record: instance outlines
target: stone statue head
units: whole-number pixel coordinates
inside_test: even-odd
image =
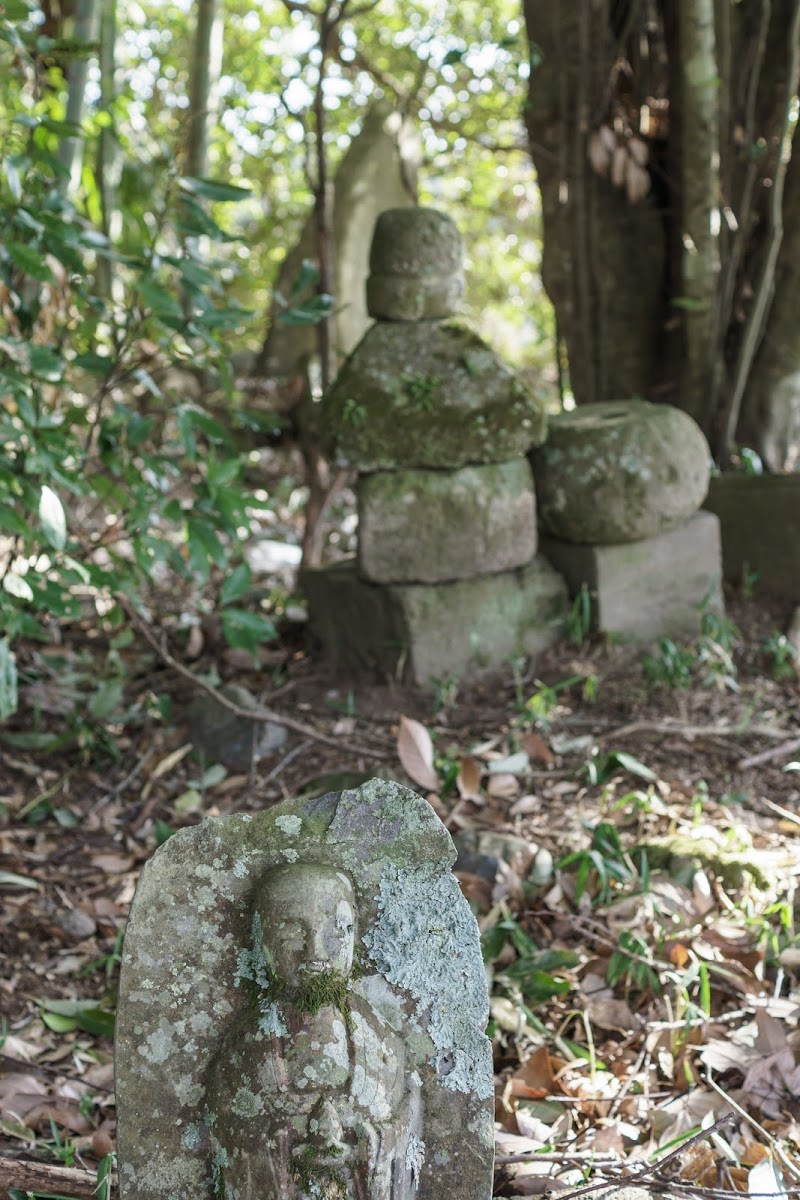
[[[279,867],[266,876],[257,893],[255,904],[263,930],[265,955],[271,971],[288,984],[296,986],[312,975],[331,971],[345,978],[351,972],[356,935],[356,901],[352,883],[345,873],[326,866],[304,863]]]

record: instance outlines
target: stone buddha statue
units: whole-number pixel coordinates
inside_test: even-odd
[[[251,948],[240,955],[239,981],[249,994],[250,1003],[225,1036],[209,1068],[206,1088],[208,1133],[215,1193],[222,1200],[413,1200],[424,1150],[419,1080],[414,1071],[407,1073],[403,1042],[372,1006],[352,973],[357,931],[356,901],[352,882],[344,872],[313,864],[292,864],[272,870],[258,887],[253,914]]]

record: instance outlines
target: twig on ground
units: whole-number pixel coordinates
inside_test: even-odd
[[[304,723],[260,705],[245,707],[231,700],[218,689],[203,680],[176,659],[164,644],[160,643],[151,629],[123,597],[117,596],[118,601],[137,630],[166,665],[191,683],[196,688],[211,696],[219,704],[239,717],[273,722],[301,735],[344,753],[381,760],[391,759],[393,755],[363,746],[345,742],[325,734]]]
[[[97,1186],[96,1175],[87,1171],[37,1161],[14,1158],[0,1152],[0,1189],[4,1193],[12,1189],[28,1193],[56,1194],[81,1200],[95,1200]]]
[[[790,754],[800,747],[800,737],[796,737],[767,750],[740,760],[738,766],[739,770],[744,770],[761,765],[785,754]]]
[[[800,815],[779,805],[765,797],[761,796],[756,796],[754,800],[776,815],[795,824],[800,825]]]
[[[598,735],[596,740],[616,739],[633,733],[642,732],[665,734],[684,737],[690,739],[697,737],[717,737],[721,738],[749,736],[771,738],[785,738],[787,730],[772,726],[750,725],[745,722],[735,725],[715,725],[705,726],[686,723],[665,718],[661,721],[638,721],[627,724]]]

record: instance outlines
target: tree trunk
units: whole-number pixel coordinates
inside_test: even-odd
[[[612,172],[627,169],[631,141],[639,132],[639,110],[627,75],[616,71],[619,47],[611,21],[609,0],[589,5],[525,0],[525,16],[532,49],[531,89],[525,116],[542,196],[544,236],[543,281],[555,308],[560,335],[566,339],[571,387],[577,403],[650,395],[657,378],[654,366],[660,333],[659,318],[664,283],[665,229],[658,209],[648,200],[631,201],[624,187],[612,182]],[[615,149],[605,179],[592,168],[587,157],[588,138],[602,127],[612,132]]]
[[[800,270],[800,139],[789,161],[800,68],[800,0],[595,0],[590,4],[565,5],[556,0],[524,0],[532,63],[527,123],[542,195],[544,233],[543,278],[567,346],[571,383],[577,403],[640,394],[684,407],[708,433],[716,459],[726,465],[738,440],[758,449],[770,470],[781,470],[797,459],[800,418],[800,338],[792,312]],[[629,185],[630,162],[646,159],[652,187],[648,197]]]
[[[679,0],[677,25],[678,41],[676,60],[679,74],[678,119],[673,111],[670,128],[678,137],[682,152],[680,166],[682,295],[672,299],[684,311],[685,353],[679,405],[703,427],[708,419],[707,393],[715,356],[716,308],[720,269],[719,239],[721,228],[719,189],[720,167],[719,130],[719,82],[716,49],[714,0]]]
[[[213,93],[220,74],[222,57],[222,26],[219,14],[219,0],[197,0],[197,14],[190,75],[190,88],[186,153],[186,174],[193,177],[202,177],[207,173],[208,135],[212,110],[214,106]]]
[[[775,281],[770,317],[749,376],[747,403],[743,407],[737,432],[737,443],[755,448],[769,471],[797,470],[800,465],[800,324],[797,312],[797,298],[800,293],[800,203],[800,144],[795,132],[792,156],[787,169],[783,206],[786,229]]]
[[[121,167],[121,158],[114,123],[102,126],[98,140],[96,166],[96,181],[100,199],[101,221],[102,230],[111,245],[121,233],[121,217],[118,207],[118,189]],[[100,108],[109,118],[116,95],[116,0],[101,0],[100,29]],[[102,297],[111,297],[113,289],[113,266],[110,257],[98,256],[96,274],[97,290]]]
[[[75,43],[86,48],[71,60],[68,75],[68,93],[66,113],[66,122],[80,127],[83,115],[86,84],[88,73],[89,48],[93,40],[95,24],[95,0],[78,0],[76,7],[74,35]],[[70,185],[73,190],[79,186],[82,164],[82,136],[66,137],[59,145],[59,159],[70,175]]]

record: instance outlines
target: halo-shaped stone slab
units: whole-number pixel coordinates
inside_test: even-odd
[[[437,1200],[444,1195],[489,1200],[492,1185],[493,1093],[491,1046],[484,1033],[488,1003],[477,925],[450,869],[456,855],[450,837],[426,801],[394,783],[374,779],[358,789],[279,805],[254,817],[231,816],[177,832],[149,861],[139,881],[125,938],[117,1017],[116,1076],[121,1200],[307,1200],[325,1194],[344,1200]]]
[[[579,544],[608,545],[645,539],[682,523],[700,507],[709,487],[711,453],[702,431],[688,415],[675,407],[635,399],[587,405],[549,419],[547,443],[531,453],[540,527],[551,536]]]

